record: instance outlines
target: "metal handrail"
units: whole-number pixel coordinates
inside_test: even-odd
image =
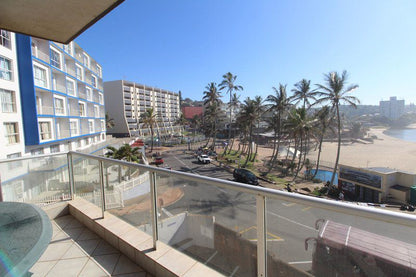
[[[67,152],[62,152],[58,153],[44,154],[39,155],[22,157],[6,159],[0,159],[0,164],[3,163],[8,163],[17,161],[21,161],[26,160],[43,158],[55,156],[61,156],[63,157],[69,153]],[[73,153],[77,153],[79,152],[75,152]]]
[[[416,217],[412,215],[385,210],[377,209],[369,207],[360,206],[348,203],[314,197],[266,188],[248,185],[235,182],[198,175],[150,166],[123,161],[71,151],[70,153],[97,160],[100,160],[138,168],[152,172],[161,173],[167,175],[176,176],[191,181],[202,182],[219,187],[233,190],[250,194],[254,196],[261,196],[272,199],[289,201],[301,204],[354,216],[358,216],[381,221],[383,222],[403,225],[412,227],[416,227]]]

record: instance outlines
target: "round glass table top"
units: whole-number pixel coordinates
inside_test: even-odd
[[[52,225],[46,213],[38,207],[31,204],[16,202],[0,202],[0,276],[20,276],[25,275],[30,268],[35,264],[47,247],[52,237]]]

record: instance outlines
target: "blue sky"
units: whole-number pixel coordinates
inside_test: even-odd
[[[364,104],[376,104],[393,96],[416,104],[416,1],[359,0],[331,1],[285,0],[204,0],[162,0],[158,1],[142,0],[127,0],[78,37],[75,41],[103,66],[104,81],[124,79],[175,91],[182,91],[183,98],[201,99],[206,85],[213,81],[219,83],[224,73],[231,72],[237,76],[237,83],[245,87],[240,99],[257,95],[265,97],[272,93],[272,87],[287,83],[289,91],[294,84],[303,78],[310,79],[312,84],[323,83],[323,74],[335,70],[340,72],[345,69],[349,74],[349,81],[360,86],[354,93]]]

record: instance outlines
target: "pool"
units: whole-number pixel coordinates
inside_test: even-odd
[[[332,171],[324,170],[318,170],[318,172],[315,178],[320,180],[324,182],[329,181],[331,181],[332,175]],[[338,184],[338,177],[336,172],[334,182],[333,184],[336,185]],[[311,170],[311,174],[313,175],[314,174],[316,170]],[[306,174],[306,171],[305,172]]]

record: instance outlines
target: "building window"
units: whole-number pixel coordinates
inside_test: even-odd
[[[71,136],[78,135],[79,135],[78,120],[70,120],[70,130]]]
[[[91,80],[91,82],[92,86],[97,87],[97,79],[94,75],[90,76],[92,77]]]
[[[83,64],[87,67],[89,68],[89,56],[88,55],[84,53],[83,56]]]
[[[56,96],[54,97],[55,113],[57,115],[65,115],[65,99],[60,97],[56,97]]]
[[[98,118],[99,116],[100,118],[99,113],[99,107],[96,105],[94,105],[94,117]]]
[[[100,67],[97,63],[96,68],[96,72],[98,76],[102,77],[102,72],[101,65]]]
[[[60,152],[60,148],[59,144],[54,144],[56,145],[51,145],[50,148],[50,153],[58,153]]]
[[[75,88],[75,84],[74,80],[68,78],[66,79],[67,83],[66,81],[67,87],[67,94],[74,96],[75,96],[76,92],[75,94],[76,89]]]
[[[92,92],[91,88],[87,87],[86,86],[87,100],[92,101],[93,96],[92,98]]]
[[[77,79],[78,79],[82,81],[83,81],[83,70],[81,66],[77,65],[76,66],[76,75]]]
[[[101,131],[105,131],[105,121],[103,120],[99,121],[101,122]]]
[[[99,103],[102,104],[104,104],[103,98],[103,94],[101,93],[98,94],[99,99]]]
[[[47,77],[47,73],[46,69],[39,67],[36,65],[33,66],[34,72],[34,82],[36,86],[48,88]]]
[[[1,30],[0,28],[0,45],[1,45],[7,48],[11,49],[11,45],[10,32],[5,30]]]
[[[52,133],[51,122],[39,122],[40,138],[42,140],[51,140],[52,138]]]
[[[37,149],[31,150],[31,154],[32,156],[39,155],[45,154],[44,153],[43,148],[39,148]]]
[[[70,43],[68,44],[63,46],[64,50],[69,54],[72,56],[73,54],[72,47],[72,43]]]
[[[8,90],[0,89],[0,97],[2,112],[7,113],[11,113],[16,112],[16,107],[15,92],[13,91]]]
[[[85,103],[81,102],[79,102],[79,110],[80,116],[85,117],[86,115],[86,110]]]
[[[61,56],[60,52],[56,50],[53,48],[52,47],[50,52],[51,58],[51,65],[56,67],[60,69],[61,69]]]
[[[4,123],[5,131],[5,136],[8,143],[9,144],[15,144],[20,142],[19,135],[19,130],[18,123],[16,122],[11,122],[7,123]]]
[[[13,78],[12,67],[12,61],[4,57],[0,56],[0,78],[6,80],[12,80]]]
[[[90,120],[88,121],[89,133],[94,133],[94,121],[93,120]]]
[[[22,161],[20,160],[18,161],[12,162],[8,162],[8,169],[11,170],[9,169],[14,169],[22,166]],[[19,158],[21,157],[21,153],[19,152],[17,153],[15,153],[7,155],[7,159],[12,159]]]

